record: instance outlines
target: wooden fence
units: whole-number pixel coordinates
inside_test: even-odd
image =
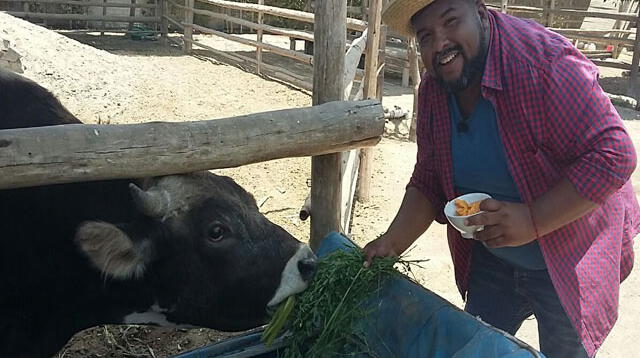
[[[180,3],[175,0],[160,0],[162,17],[161,32],[164,38],[168,32],[168,25],[172,25],[183,31],[184,50],[188,52],[195,46],[212,52],[238,64],[256,67],[258,73],[281,80],[300,88],[311,91],[313,84],[301,75],[287,69],[263,62],[263,51],[286,57],[307,65],[313,66],[313,55],[295,50],[295,41],[300,40],[311,43],[314,41],[314,34],[309,31],[297,30],[267,25],[263,20],[264,16],[268,15],[314,24],[314,13],[262,5],[262,0],[258,4],[237,2],[222,0],[184,0]],[[256,58],[241,54],[222,51],[195,40],[193,36],[193,31],[214,35],[225,39],[256,48]],[[253,30],[257,35],[256,40],[246,38],[236,34],[232,34],[193,23],[195,15],[226,21]],[[198,5],[212,5],[227,10],[240,10],[244,12],[254,12],[257,16],[257,22],[236,17],[223,12],[219,12],[198,8]],[[285,48],[270,44],[262,40],[265,33],[287,36],[291,44],[290,48]],[[354,31],[363,32],[367,27],[367,23],[357,19],[347,18],[347,29]],[[364,70],[356,70],[356,79],[362,79],[364,75]],[[171,14],[176,13],[175,9],[181,10],[184,15],[181,19]],[[345,49],[350,44],[346,42]]]
[[[557,6],[561,0],[544,0],[544,6],[539,7],[529,6],[512,5],[515,0],[493,0],[487,5],[499,9],[503,12],[527,12],[540,15],[541,23],[551,30],[568,38],[579,48],[580,42],[589,42],[610,47],[604,51],[591,49],[581,49],[593,63],[599,66],[631,71],[630,72],[627,94],[640,101],[640,91],[638,87],[638,68],[640,60],[640,8],[637,1],[626,1],[619,9],[623,12],[609,12],[562,8]],[[597,30],[561,28],[552,27],[555,16],[578,16],[586,18],[612,19],[617,21],[614,28]],[[631,64],[618,61],[606,61],[607,56],[617,58],[622,48],[632,49],[633,53]],[[635,12],[631,12],[634,4],[636,8]],[[636,29],[630,29],[632,23]],[[629,38],[633,35],[634,39]]]
[[[145,23],[151,32],[155,32],[160,22],[160,14],[157,10],[159,6],[157,0],[151,3],[133,0],[126,2],[118,2],[114,0],[91,0],[87,1],[69,0],[0,0],[1,9],[14,16],[23,18],[31,21],[42,20],[45,24],[53,22],[59,24],[72,21],[84,23],[82,28],[114,32],[125,32],[131,29],[135,23]],[[124,26],[108,26],[108,23],[128,23],[128,29],[122,29]],[[112,14],[114,11],[117,15]]]
[[[496,9],[500,9],[504,12],[524,17],[533,18],[551,30],[560,34],[572,40],[574,44],[585,43],[592,43],[611,47],[610,52],[612,57],[617,58],[622,48],[635,50],[638,44],[639,37],[635,35],[638,29],[630,29],[631,25],[637,23],[639,15],[636,1],[627,1],[631,6],[619,8],[628,11],[636,4],[636,10],[632,12],[611,12],[561,7],[561,0],[540,0],[545,6],[531,6],[513,5],[517,0],[494,0],[488,2],[488,6]],[[605,51],[584,49],[580,49],[598,65],[605,67],[610,67],[630,70],[632,65],[616,62],[609,62],[601,60]],[[609,29],[580,29],[583,18],[591,18],[616,20],[616,25]],[[560,22],[556,21],[557,17],[568,18],[579,18],[576,28],[560,27],[553,27]],[[631,34],[636,39],[630,39]]]

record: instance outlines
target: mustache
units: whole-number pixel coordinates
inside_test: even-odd
[[[454,45],[442,51],[435,53],[434,56],[433,63],[439,65],[441,60],[446,57],[450,55],[453,52],[458,52],[463,55],[463,50],[461,46],[457,45]]]

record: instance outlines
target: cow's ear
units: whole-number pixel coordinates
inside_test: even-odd
[[[98,269],[106,275],[119,279],[139,278],[143,276],[147,262],[150,256],[151,246],[150,240],[142,240],[134,243],[126,233],[115,225],[109,223],[96,221],[89,221],[81,224],[78,229],[75,236],[75,240],[79,247],[95,266]]]

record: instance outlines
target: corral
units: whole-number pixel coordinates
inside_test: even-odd
[[[129,40],[108,33],[103,37],[74,33],[64,37],[0,13],[0,37],[10,40],[12,45],[21,55],[26,74],[52,90],[79,118],[88,123],[132,123],[150,121],[180,121],[219,118],[277,109],[307,106],[312,102],[308,95],[284,85],[246,73],[199,53],[194,56],[184,56],[179,48],[161,46],[155,42]],[[400,132],[389,122],[386,138],[375,148],[371,200],[366,203],[356,203],[353,213],[352,235],[359,243],[364,244],[386,229],[398,206],[415,157],[415,145],[405,140],[408,133],[405,123],[401,123]],[[256,195],[263,212],[297,237],[308,241],[309,223],[298,219],[298,209],[308,193],[307,181],[310,176],[310,158],[282,159],[218,171],[230,175]],[[145,356],[163,357],[220,339],[219,333],[208,330],[174,331],[136,327],[101,327],[79,334],[58,356],[63,357]],[[444,228],[438,226],[429,230],[412,254],[431,259],[420,274],[424,284],[452,302],[462,304],[453,285],[452,270],[444,237]],[[632,348],[626,343],[639,334],[632,321],[639,313],[639,276],[636,270],[622,288],[620,321],[600,354],[604,357],[633,356]],[[398,104],[404,108],[411,108],[411,91],[401,86],[400,78],[389,78],[385,86],[384,104],[388,107]],[[602,85],[610,92],[624,95],[626,83],[617,70],[603,70]],[[195,35],[202,41],[226,51],[248,51],[249,48],[205,35]],[[535,345],[534,320],[522,329],[520,336]],[[626,121],[638,148],[640,144],[640,127],[637,122]],[[285,36],[266,36],[264,41],[289,41]],[[637,170],[633,180],[637,191],[640,184],[640,175]]]

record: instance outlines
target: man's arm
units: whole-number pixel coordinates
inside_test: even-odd
[[[422,192],[415,187],[409,186],[406,191],[400,208],[394,219],[386,232],[381,236],[364,247],[366,258],[366,267],[374,257],[379,256],[383,257],[390,256],[398,256],[408,249],[411,244],[416,241],[419,236],[426,231],[434,220],[436,213],[432,204]]]
[[[564,179],[554,187],[535,201],[531,206],[531,217],[537,228],[539,236],[542,236],[561,228],[595,209],[598,205],[582,196],[571,183],[568,179]]]
[[[597,207],[597,204],[581,196],[569,180],[564,179],[529,206],[525,204],[499,201],[492,199],[488,199],[482,202],[480,208],[487,212],[469,218],[469,225],[485,225],[485,229],[475,234],[474,239],[485,242],[487,246],[492,248],[521,246],[558,229],[581,217]]]
[[[628,181],[636,166],[636,152],[619,116],[598,83],[597,69],[591,62],[580,56],[561,56],[553,63],[544,83],[545,99],[544,134],[540,148],[544,148],[545,153],[559,168],[564,178],[528,205],[487,200],[480,207],[487,212],[469,220],[471,224],[485,225],[485,229],[476,235],[477,239],[486,242],[489,247],[518,246],[536,239],[536,227],[540,237],[566,225],[588,213],[603,202]]]

